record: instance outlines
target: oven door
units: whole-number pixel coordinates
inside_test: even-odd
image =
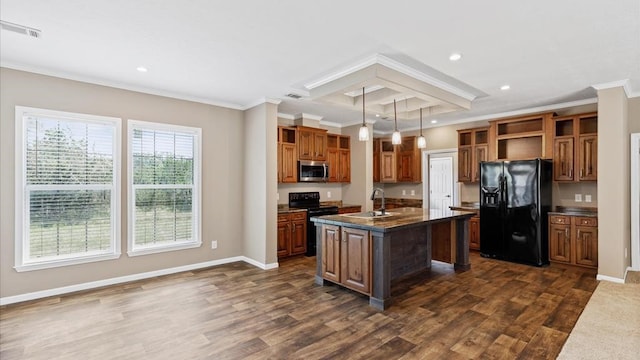
[[[327,178],[328,174],[328,166],[325,162],[311,161],[299,161],[298,164],[299,171],[298,176],[298,182],[325,182]]]
[[[332,206],[328,206],[328,207],[312,209],[308,209],[307,220],[307,252],[304,254],[307,256],[316,256],[316,228],[315,223],[310,220],[313,216],[338,215],[338,207]]]

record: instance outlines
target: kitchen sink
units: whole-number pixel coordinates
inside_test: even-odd
[[[392,216],[396,215],[396,213],[390,212],[385,212],[383,215],[382,211],[366,211],[368,212],[364,212],[354,213],[344,214],[344,216],[359,218],[371,219],[372,218],[383,218]]]

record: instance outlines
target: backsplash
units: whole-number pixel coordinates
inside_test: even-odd
[[[597,193],[597,182],[586,182],[564,183],[553,182],[552,187],[552,200],[553,206],[578,207],[597,207],[598,198]],[[460,196],[461,202],[479,202],[479,183],[473,184],[460,184]],[[576,201],[576,194],[580,195],[582,201]],[[589,196],[591,197],[591,201],[587,202]]]

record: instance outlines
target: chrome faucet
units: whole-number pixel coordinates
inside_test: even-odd
[[[381,193],[381,206],[380,210],[382,215],[386,214],[385,213],[385,203],[384,190],[380,188],[374,188],[374,189],[371,195],[371,200],[374,200],[375,198],[376,193],[379,192]]]

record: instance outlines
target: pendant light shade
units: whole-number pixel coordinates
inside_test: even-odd
[[[392,144],[395,145],[400,145],[402,140],[401,135],[397,128],[397,120],[396,105],[396,101],[394,98],[394,131],[392,135]]]
[[[363,107],[362,114],[362,125],[359,130],[359,141],[368,141],[369,139],[369,130],[366,125],[365,120],[365,89],[363,86],[362,91],[362,109]]]
[[[426,147],[426,140],[422,133],[422,108],[420,108],[420,134],[418,138],[417,139],[417,147],[421,149],[427,148]]]

